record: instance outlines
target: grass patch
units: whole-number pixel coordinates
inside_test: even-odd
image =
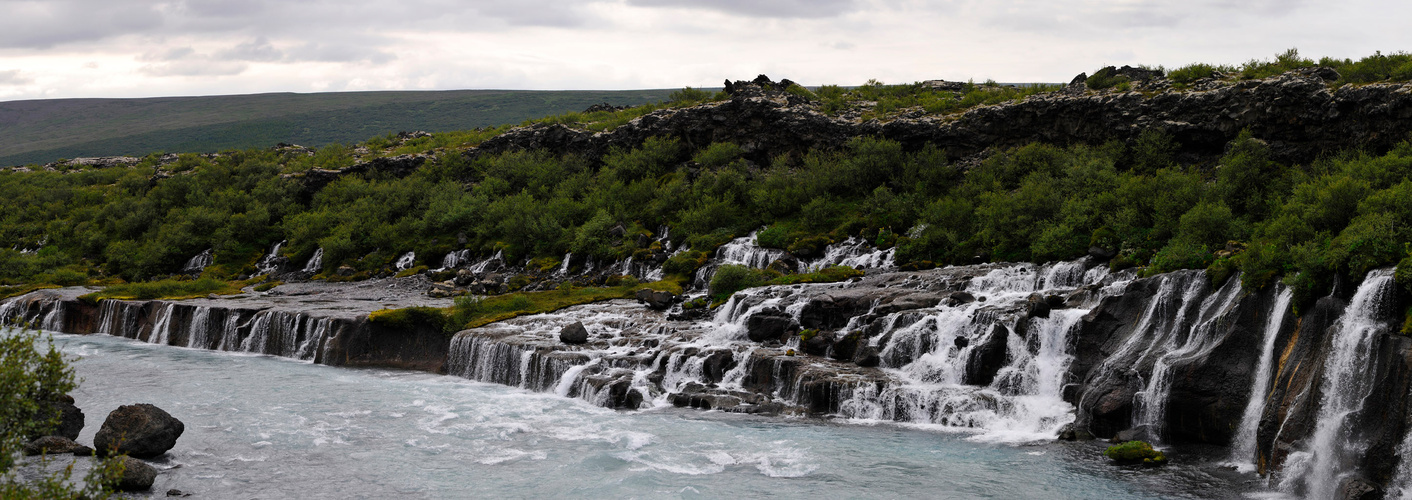
[[[0,300],[27,294],[37,290],[44,289],[61,288],[57,285],[45,284],[24,284],[26,285],[0,286]]]
[[[831,266],[815,272],[794,274],[784,274],[771,270],[762,270],[739,265],[724,265],[717,269],[710,282],[709,296],[717,303],[726,301],[736,292],[749,288],[763,286],[837,282],[863,276],[864,272],[849,266]]]
[[[103,299],[137,300],[172,299],[178,300],[204,297],[211,294],[224,295],[233,295],[240,294],[245,282],[229,282],[206,278],[186,281],[176,280],[165,280],[149,282],[117,284],[106,287],[102,290],[81,296],[80,299],[92,302],[96,302]]]

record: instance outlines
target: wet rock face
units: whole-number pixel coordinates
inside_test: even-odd
[[[97,452],[104,455],[113,454],[123,454],[139,458],[151,458],[159,456],[171,449],[184,431],[184,424],[160,408],[149,404],[124,405],[111,412],[94,438],[94,446]]]
[[[972,350],[971,355],[966,361],[964,383],[972,385],[989,385],[994,380],[996,375],[1005,364],[1007,339],[1009,332],[1005,327],[999,324],[994,324],[988,334]]]
[[[767,309],[749,317],[746,323],[747,331],[747,337],[754,342],[778,341],[786,334],[795,328],[794,319],[789,315],[777,309]]]
[[[645,289],[638,291],[635,296],[639,301],[656,310],[667,310],[676,300],[678,297],[670,292]]]

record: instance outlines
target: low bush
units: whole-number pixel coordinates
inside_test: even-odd
[[[1167,459],[1163,453],[1154,449],[1149,443],[1142,441],[1129,441],[1124,443],[1107,448],[1104,453],[1105,457],[1122,464],[1141,464],[1151,466],[1167,464]]]

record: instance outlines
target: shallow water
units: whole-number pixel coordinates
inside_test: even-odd
[[[78,360],[73,364],[83,383],[73,395],[88,417],[80,442],[89,444],[106,414],[121,404],[154,403],[186,423],[186,431],[173,450],[155,464],[163,471],[152,491],[160,493],[175,488],[205,498],[478,498],[490,497],[675,498],[758,497],[791,498],[1214,498],[1240,495],[1232,475],[1212,467],[1183,465],[1154,470],[1112,467],[1097,456],[1105,444],[1088,443],[1029,446],[977,443],[959,435],[924,427],[756,417],[678,409],[622,412],[599,408],[582,401],[420,372],[336,368],[279,358],[158,346],[115,337],[54,334],[54,341]]]

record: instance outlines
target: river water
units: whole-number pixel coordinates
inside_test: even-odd
[[[186,423],[186,430],[173,450],[153,464],[163,471],[152,490],[158,494],[174,488],[205,498],[756,498],[1208,498],[1239,497],[1249,480],[1191,456],[1186,463],[1153,470],[1113,467],[1098,456],[1106,443],[1058,443],[1024,446],[978,442],[934,427],[837,420],[770,418],[669,408],[624,412],[596,407],[584,401],[421,372],[337,368],[274,357],[159,346],[110,336],[53,334],[54,342],[70,355],[82,385],[72,394],[88,419],[79,441],[89,444],[108,412],[123,404],[154,403]]]

